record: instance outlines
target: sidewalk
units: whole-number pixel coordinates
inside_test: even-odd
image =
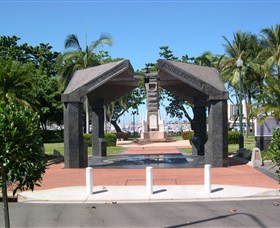
[[[212,168],[212,191],[210,195],[204,192],[204,168],[154,168],[154,193],[150,196],[146,194],[145,185],[145,169],[93,169],[93,193],[87,197],[85,187],[85,169],[65,169],[63,163],[51,165],[47,169],[43,179],[42,186],[35,189],[34,192],[28,191],[19,193],[19,201],[24,202],[98,202],[102,203],[107,202],[145,202],[156,201],[179,200],[198,200],[221,199],[239,199],[251,197],[280,197],[280,185],[273,179],[255,169],[230,157],[229,162],[230,167]],[[134,145],[134,143],[124,141],[120,143],[128,149],[122,154],[152,154],[179,153],[177,149],[190,146],[183,141],[155,144],[153,143],[145,145]]]

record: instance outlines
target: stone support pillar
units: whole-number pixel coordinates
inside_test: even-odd
[[[84,150],[83,137],[82,117],[83,111],[83,103],[79,102],[71,102],[67,103],[64,103],[64,164],[65,168],[80,168],[87,167],[88,160],[87,151]]]
[[[192,155],[197,155],[204,156],[205,150],[204,152],[204,148],[206,141],[206,107],[202,104],[199,102],[195,102],[193,111],[194,111],[194,136],[192,140]]]
[[[208,125],[208,140],[205,147],[205,164],[209,164],[213,167],[219,167],[228,166],[228,129],[227,122],[228,124],[227,115],[227,100],[211,100],[207,103],[209,104]]]
[[[100,100],[99,102],[92,104],[91,103],[92,113],[92,155],[95,156],[107,156],[106,146],[106,142],[104,138],[104,104],[103,100]]]

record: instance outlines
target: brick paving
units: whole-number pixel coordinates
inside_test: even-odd
[[[275,189],[280,188],[278,182],[267,176],[255,169],[232,158],[230,158],[229,167],[216,168],[212,168],[212,183],[215,184],[240,186],[257,187],[271,188]],[[145,169],[93,169],[93,182],[95,186],[110,186],[145,185]],[[63,187],[80,186],[85,186],[85,169],[68,169],[64,168],[64,163],[59,163],[48,166],[40,187],[36,187],[36,189],[47,189]],[[154,168],[154,185],[194,185],[203,184],[204,178],[204,173],[203,168]],[[122,154],[164,154],[179,153],[176,148],[190,147],[181,142],[173,143],[173,145],[167,142],[166,147],[164,144],[142,145],[126,144],[122,146],[129,148]]]

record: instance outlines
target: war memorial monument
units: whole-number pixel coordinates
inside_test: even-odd
[[[147,100],[149,104],[147,112],[147,118],[144,122],[144,130],[141,137],[153,139],[164,138],[163,123],[158,114],[157,91],[158,87],[168,90],[180,98],[194,105],[194,124],[193,128],[194,132],[192,154],[198,156],[204,156],[204,163],[209,164],[213,167],[219,167],[228,166],[227,101],[228,95],[218,71],[214,68],[201,66],[185,63],[159,59],[158,62],[158,72],[156,77],[152,76],[146,85],[148,90],[147,96]],[[65,168],[80,168],[88,166],[88,159],[87,150],[83,142],[83,127],[82,123],[83,109],[83,103],[86,95],[88,97],[92,112],[92,155],[96,157],[101,157],[106,156],[106,143],[104,139],[104,105],[108,104],[114,100],[123,96],[138,86],[134,74],[134,70],[129,60],[123,60],[82,70],[76,72],[62,96],[62,101],[64,105],[64,151]],[[208,111],[208,139],[206,143],[206,111]]]

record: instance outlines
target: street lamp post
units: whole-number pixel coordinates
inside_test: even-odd
[[[133,119],[133,138],[135,138],[135,114],[138,112],[136,111],[132,111]]]
[[[241,71],[243,64],[243,62],[241,58],[239,57],[236,63],[238,68],[239,68],[239,101],[240,99],[239,108],[239,125],[240,129],[239,136],[239,149],[244,148],[244,144],[243,127],[243,117],[242,102],[243,98],[242,93],[242,76]]]

